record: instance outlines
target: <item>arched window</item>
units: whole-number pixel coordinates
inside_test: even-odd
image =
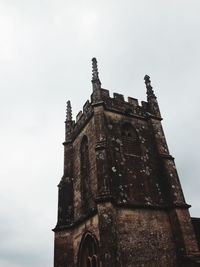
[[[81,191],[82,205],[86,207],[88,203],[88,199],[91,192],[90,188],[89,175],[90,175],[89,170],[89,153],[88,144],[88,140],[87,136],[84,136],[81,143],[80,153],[81,159]]]
[[[86,233],[83,237],[79,248],[79,253],[78,266],[81,267],[97,267],[99,266],[98,261],[98,242],[95,237],[91,234],[90,233]]]
[[[140,141],[137,133],[134,127],[129,123],[125,123],[121,128],[121,139],[122,143],[121,150],[125,162],[124,167],[125,165],[124,176],[122,180],[121,179],[121,184],[124,185],[123,192],[121,192],[121,193],[123,197],[121,197],[127,201],[133,202],[135,201],[139,202],[140,200],[140,194],[137,192],[140,192],[140,179],[142,167],[141,152]]]
[[[123,151],[124,155],[132,155],[139,156],[140,154],[140,148],[139,139],[136,131],[132,126],[132,125],[127,123],[123,125],[121,133],[122,137],[122,141]]]

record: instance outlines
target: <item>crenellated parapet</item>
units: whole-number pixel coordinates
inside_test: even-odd
[[[147,115],[147,102],[142,101],[141,105],[140,105],[138,100],[130,97],[129,96],[127,101],[125,100],[124,95],[116,93],[113,94],[113,97],[110,97],[109,94],[105,96],[105,92],[103,98],[102,96],[102,101],[105,108],[107,110],[115,112],[126,115],[127,116],[137,116],[145,118]],[[100,89],[104,91],[106,90],[104,89]],[[109,92],[108,90],[105,91]]]
[[[70,140],[73,141],[79,133],[87,123],[89,121],[93,114],[93,106],[92,108],[91,102],[88,101],[90,100],[87,100],[83,107],[82,111],[81,112],[80,110],[76,116],[76,121],[73,121],[73,122],[71,130]]]
[[[81,130],[87,123],[90,118],[92,117],[95,105],[96,106],[101,105],[105,108],[104,109],[109,111],[122,114],[126,116],[134,117],[138,117],[142,119],[144,119],[148,118],[150,114],[150,110],[148,108],[148,102],[144,101],[142,101],[140,105],[138,99],[133,98],[129,96],[126,102],[124,95],[116,93],[113,94],[113,97],[110,97],[109,90],[108,90],[101,88],[100,90],[99,88],[100,101],[99,99],[97,100],[94,96],[94,92],[91,96],[91,103],[88,99],[84,105],[82,110],[77,113],[76,117],[76,121],[73,121],[71,125],[71,136],[73,140]],[[159,115],[157,119],[161,119]],[[152,116],[156,116],[157,115],[151,114]]]

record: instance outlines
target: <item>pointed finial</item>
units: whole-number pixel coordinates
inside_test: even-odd
[[[155,93],[154,95],[153,86],[152,88],[151,83],[150,76],[146,75],[145,76],[144,78],[147,90],[147,100],[150,100],[152,98],[156,98]]]
[[[92,58],[92,76],[93,90],[97,89],[101,87],[101,83],[99,78],[98,67],[96,58]]]
[[[66,121],[72,121],[72,113],[71,102],[69,101],[67,101],[66,117]]]
[[[98,71],[97,61],[96,58],[92,58],[92,81],[95,81],[99,79],[98,74],[99,74]]]

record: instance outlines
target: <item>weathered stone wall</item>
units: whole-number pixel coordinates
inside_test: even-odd
[[[55,260],[54,267],[78,267],[78,254],[81,241],[82,238],[85,233],[89,232],[92,233],[99,241],[99,230],[98,215],[96,215],[90,218],[89,218],[82,223],[81,223],[74,228],[55,233],[55,249],[54,258]]]
[[[176,253],[169,219],[168,214],[164,211],[146,210],[142,209],[142,210],[137,209],[137,210],[120,209],[117,211],[116,222],[117,233],[118,247],[118,256],[120,259],[120,267],[172,267],[176,266]]]
[[[110,202],[106,202],[98,204],[99,227],[99,241],[100,251],[99,255],[100,261],[100,267],[109,267],[111,266],[116,267],[120,267],[119,260],[117,256],[117,242],[116,221],[116,210]]]
[[[92,117],[90,121],[88,123],[82,130],[78,136],[74,141],[73,143],[74,159],[74,171],[73,169],[74,177],[74,216],[75,220],[79,219],[82,214],[83,208],[82,210],[81,193],[81,174],[80,149],[82,138],[86,135],[88,139],[89,157],[89,177],[91,192],[90,203],[88,208],[96,207],[94,202],[96,195],[97,187],[96,170],[96,166],[95,149],[96,141],[94,133],[95,129],[94,128],[94,117]]]
[[[165,196],[163,192],[162,192],[160,167],[158,155],[156,149],[152,131],[147,121],[143,118],[137,118],[115,113],[108,111],[105,112],[107,126],[108,146],[108,152],[110,159],[109,164],[109,168],[112,186],[112,189],[117,197],[118,201],[123,203],[127,203],[147,205],[157,205],[164,204]],[[123,150],[123,145],[121,132],[125,123],[131,124],[136,131],[138,136],[138,145],[140,148],[140,155],[136,156],[132,155],[124,155]]]
[[[200,218],[193,218],[195,217],[191,218],[192,220],[192,222],[194,229],[198,244],[200,250]]]
[[[99,240],[99,230],[98,215],[95,215],[95,216],[89,219],[88,219],[83,223],[73,230],[73,235],[72,235],[74,254],[74,266],[77,267],[78,261],[78,254],[81,241],[83,236],[86,232],[90,232],[91,233]]]
[[[55,233],[54,246],[54,267],[66,267],[64,266],[74,267],[73,263],[74,259],[74,252],[72,240],[73,235],[71,230],[63,230]]]

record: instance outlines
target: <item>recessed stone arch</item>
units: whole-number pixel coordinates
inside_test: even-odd
[[[79,248],[78,255],[78,267],[99,267],[98,252],[99,254],[99,246],[98,241],[94,234],[93,234],[90,232],[86,232],[82,237]]]

